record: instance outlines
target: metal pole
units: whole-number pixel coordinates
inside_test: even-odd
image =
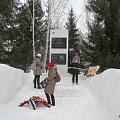
[[[33,60],[35,56],[35,50],[34,37],[34,23],[35,13],[34,4],[34,0],[33,1]]]
[[[51,0],[48,0],[48,22],[47,33],[46,46],[45,56],[44,63],[44,71],[45,69],[46,63],[48,51],[48,47],[49,37],[50,30],[50,26],[51,12]]]

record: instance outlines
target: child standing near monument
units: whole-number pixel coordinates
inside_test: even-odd
[[[80,61],[80,57],[79,57],[77,52],[76,51],[75,55],[72,60],[72,67],[74,68],[71,69],[72,79],[72,84],[74,84],[75,83],[75,79],[76,79],[76,84],[79,85],[78,82],[78,78],[79,70],[77,68],[79,67]]]

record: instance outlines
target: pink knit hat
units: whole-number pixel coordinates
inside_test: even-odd
[[[78,53],[76,51],[75,56],[78,56]]]

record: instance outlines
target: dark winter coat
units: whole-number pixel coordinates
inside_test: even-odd
[[[75,74],[73,75],[79,74],[79,70],[77,69],[71,69],[71,74]],[[72,65],[70,66],[77,68],[79,68],[79,65],[77,61],[76,63],[72,63]]]
[[[34,75],[42,75],[42,63],[39,57],[37,57],[35,58],[36,66],[36,70],[34,71]]]
[[[71,67],[73,67],[71,70],[71,74],[77,75],[78,73],[79,75],[79,70],[78,69],[74,69],[74,67],[77,68],[79,68],[80,60],[79,56],[74,56],[74,59],[73,57]]]
[[[72,50],[72,51],[68,53],[68,56],[69,62],[72,62],[73,57],[74,59],[75,54],[75,50]]]
[[[56,83],[55,81],[56,73],[57,72],[56,68],[52,67],[49,71],[48,73],[48,77],[46,78],[47,80],[47,85],[45,89],[45,93],[49,94],[53,94],[54,92],[55,87]]]

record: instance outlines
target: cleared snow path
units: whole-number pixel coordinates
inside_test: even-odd
[[[5,104],[4,104],[0,106],[4,108],[2,109],[0,109],[0,119],[3,118],[5,119],[3,120],[28,120],[26,119],[33,120],[113,120],[111,115],[110,114],[98,99],[93,96],[93,95],[88,89],[84,83],[84,82],[86,78],[85,77],[80,75],[79,78],[79,85],[72,85],[71,82],[71,75],[67,74],[68,75],[62,74],[62,79],[60,83],[57,83],[55,91],[56,105],[56,106],[50,108],[46,108],[48,107],[42,105],[40,106],[35,110],[31,110],[29,106],[30,105],[21,106],[23,107],[18,107],[18,104],[23,101],[29,99],[29,97],[34,96],[39,96],[45,99],[46,99],[45,95],[44,94],[44,89],[34,89],[33,86],[33,75],[31,74],[25,74],[24,83],[24,84],[20,90],[17,93],[13,99],[9,102]],[[45,72],[41,77],[41,80],[45,78],[46,76]],[[7,107],[7,112],[6,110]]]

